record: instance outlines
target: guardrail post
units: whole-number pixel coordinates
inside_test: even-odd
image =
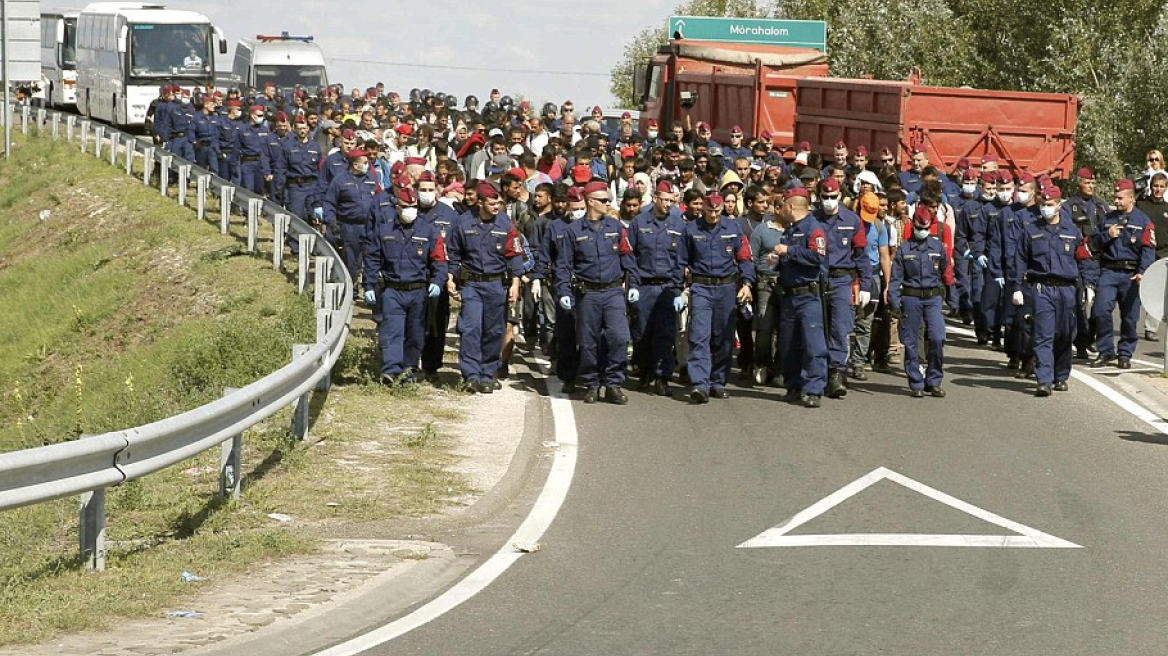
[[[208,189],[211,177],[210,174],[202,174],[197,176],[196,183],[197,188],[196,197],[196,215],[199,220],[205,220],[206,216],[206,205]]]
[[[221,230],[221,234],[226,235],[229,231],[231,209],[235,190],[234,186],[228,185],[224,185],[220,187]]]
[[[240,497],[242,475],[241,474],[242,434],[235,434],[221,444],[220,463],[219,496],[237,501]],[[229,396],[238,391],[238,388],[225,388],[224,397]]]
[[[125,168],[125,174],[128,176],[132,175],[132,169],[134,157],[136,141],[132,138],[129,138],[124,145],[124,156],[125,160],[124,164]]]
[[[72,143],[74,139],[74,134],[76,126],[76,117],[72,115],[66,116],[66,138],[68,142]]]
[[[147,146],[143,151],[143,181],[146,186],[149,186],[152,172],[154,167],[154,162],[155,148],[152,146]]]
[[[109,136],[110,145],[109,164],[112,166],[116,166],[116,162],[120,140],[120,135],[115,132]]]
[[[307,440],[309,423],[309,409],[311,392],[307,392],[293,401],[292,413],[291,432],[294,437],[301,441]],[[293,355],[293,360],[301,357],[311,350],[312,346],[299,344],[292,347]]]
[[[93,571],[104,571],[106,562],[106,542],[105,507],[106,495],[105,488],[80,494],[80,529],[79,533],[80,555],[86,569]]]
[[[318,309],[324,307],[324,295],[325,289],[324,285],[328,282],[332,261],[332,257],[322,256],[315,257],[314,281],[314,307]]]
[[[30,118],[30,109],[27,104],[22,107],[21,117],[22,127],[22,132],[24,135],[28,135],[28,126]],[[7,93],[7,90],[4,91]]]
[[[274,234],[273,238],[274,242],[272,263],[274,268],[278,270],[282,267],[284,252],[284,244],[290,221],[290,215],[282,213],[275,214],[273,222]]]
[[[80,149],[82,153],[86,153],[88,147],[89,127],[90,123],[86,120],[82,120],[79,125],[80,133]]]
[[[189,180],[191,169],[191,165],[187,164],[183,164],[178,167],[178,201],[179,206],[185,206],[188,190]]]
[[[307,288],[309,277],[309,266],[314,248],[316,235],[310,234],[302,234],[298,236],[299,245],[298,264],[298,293],[303,294]]]
[[[167,194],[167,190],[169,182],[170,168],[173,161],[173,155],[167,154],[160,157],[160,194],[165,197]]]
[[[262,211],[264,203],[263,199],[249,199],[248,203],[247,246],[247,252],[252,253],[256,252],[258,238],[259,224],[259,218]]]
[[[105,128],[102,126],[97,126],[94,130],[94,136],[95,158],[100,159],[102,155],[102,141],[104,136]]]
[[[51,135],[53,140],[59,140],[60,134],[60,115],[56,113],[52,114],[51,131]]]
[[[43,108],[38,108],[37,113],[37,123],[38,131],[43,127],[46,122],[47,116],[47,111]]]

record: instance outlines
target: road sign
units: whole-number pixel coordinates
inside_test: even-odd
[[[1082,548],[1075,544],[1005,518],[958,499],[886,468],[880,467],[802,511],[787,521],[739,545],[740,548],[831,546],[919,546],[1025,548]],[[945,535],[896,533],[890,534],[853,534],[787,535],[794,530],[882,480],[889,480],[983,521],[1004,528],[1018,535]]]
[[[826,52],[826,23],[822,21],[807,21],[764,19],[686,16],[671,16],[667,21],[668,38],[675,38],[678,33],[682,38],[705,41],[776,45],[816,49],[821,52]]]
[[[17,82],[39,81],[41,77],[41,54],[40,15],[39,0],[5,0],[2,4],[5,42],[8,79]]]
[[[1151,316],[1163,319],[1166,308],[1165,292],[1168,285],[1168,259],[1162,259],[1155,262],[1146,270],[1140,283],[1140,297],[1144,310]]]

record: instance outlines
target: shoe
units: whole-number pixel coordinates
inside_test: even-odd
[[[397,386],[398,382],[397,378],[388,374],[382,374],[378,379],[380,384],[384,386],[393,388]]]
[[[890,353],[888,357],[888,364],[893,365],[899,365],[903,363],[900,353]]]
[[[679,381],[683,384],[689,384],[691,381],[689,377],[688,371],[687,367],[683,366],[679,372]]]
[[[973,315],[972,311],[966,310],[961,312],[961,320],[964,325],[971,325],[973,322]]]
[[[440,386],[441,382],[440,376],[437,371],[426,371],[423,375],[424,380],[431,385],[436,387]]]
[[[668,381],[663,377],[658,377],[653,384],[653,393],[659,396],[667,397],[672,395]]]
[[[614,386],[609,386],[605,388],[605,398],[607,402],[617,405],[625,405],[628,403],[628,399],[620,387]]]
[[[1026,360],[1015,375],[1015,379],[1025,379],[1031,377],[1034,372],[1034,362],[1031,360]]]
[[[598,399],[598,388],[590,387],[585,393],[583,400],[584,404],[595,404]]]
[[[976,338],[977,343],[980,347],[989,344],[989,337],[985,335],[978,335]]]
[[[494,391],[495,390],[500,390],[502,389],[502,385],[500,381],[498,380],[493,380],[489,383]]]
[[[510,369],[509,364],[503,364],[500,368],[497,374],[498,379],[506,379],[510,378]]]
[[[561,390],[563,394],[568,395],[579,392],[580,388],[573,380],[568,382],[563,382]]]
[[[725,399],[729,398],[728,392],[723,388],[719,387],[711,388],[710,395],[711,397],[717,399]]]
[[[708,403],[708,397],[707,393],[699,388],[694,388],[689,395],[690,401],[693,404],[703,404]]]
[[[888,362],[881,361],[873,362],[872,370],[877,373],[888,374],[892,373],[892,369]]]
[[[1117,365],[1119,369],[1123,369],[1126,370],[1131,368],[1131,364],[1130,359],[1124,358],[1119,358]]]
[[[1145,330],[1144,332],[1143,339],[1146,341],[1154,342],[1158,342],[1158,337],[1156,331]]]
[[[1065,392],[1069,390],[1068,384],[1065,380],[1060,382],[1055,382],[1052,388],[1054,391]]]
[[[1007,369],[1012,370],[1017,370],[1021,368],[1022,363],[1020,358],[1014,357],[1010,357],[1007,364]]]
[[[806,395],[803,401],[803,406],[806,408],[819,408],[821,405],[820,396],[816,395]]]
[[[462,389],[467,392],[473,394],[478,393],[478,389],[476,384],[471,381],[464,380],[462,384]]]
[[[647,392],[652,390],[655,382],[655,377],[647,373],[640,377],[637,386],[638,391],[643,391]]]
[[[753,381],[759,385],[764,385],[769,379],[769,374],[766,367],[755,367],[753,373]]]
[[[1097,347],[1094,343],[1087,345],[1087,352],[1091,355],[1098,355]]]
[[[491,382],[480,382],[475,384],[477,392],[484,394],[492,394],[495,389]]]
[[[1086,360],[1090,358],[1088,351],[1084,348],[1080,348],[1075,351],[1074,359],[1082,360]]]
[[[852,379],[863,382],[868,380],[868,377],[864,370],[862,366],[860,367],[853,367],[848,375]]]
[[[926,387],[924,391],[928,393],[931,397],[936,398],[945,398],[946,394],[945,390],[938,386],[936,387]]]
[[[992,351],[1002,351],[1002,341],[1000,337],[993,337],[991,347]]]
[[[787,391],[783,399],[784,402],[794,404],[800,404],[803,402],[804,396],[801,391],[792,389]]]
[[[836,399],[845,397],[847,393],[847,389],[844,384],[843,373],[838,371],[833,371],[829,375],[826,394],[829,398]]]
[[[913,389],[909,391],[912,398],[924,398],[924,389]]]
[[[1101,354],[1089,365],[1094,368],[1109,366],[1117,359],[1114,353],[1110,353],[1108,354]]]
[[[1036,389],[1035,394],[1036,397],[1049,397],[1051,394],[1051,386],[1043,384],[1039,384]]]

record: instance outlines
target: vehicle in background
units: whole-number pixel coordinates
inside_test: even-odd
[[[639,120],[639,131],[644,135],[648,119],[657,120],[661,133],[667,133],[675,120],[683,120],[688,112],[693,122],[706,121],[714,127],[713,139],[726,144],[732,126],[741,126],[747,134],[758,135],[769,131],[774,146],[793,146],[797,82],[805,77],[824,77],[828,75],[827,55],[815,49],[773,45],[728,43],[673,39],[646,63],[637,65],[634,80],[634,90],[642,105]]]
[[[145,124],[146,113],[151,101],[158,97],[160,86],[173,85],[186,89],[206,89],[215,87],[215,53],[226,54],[227,44],[221,33],[207,17],[197,12],[167,9],[164,5],[138,2],[98,2],[87,5],[80,13],[77,25],[77,106],[82,114],[117,126],[138,127]]]
[[[60,10],[59,12],[41,13],[41,98],[43,106],[73,109],[76,105],[76,82],[77,78],[76,49],[77,24],[80,10]]]
[[[913,147],[924,146],[932,164],[949,173],[963,156],[977,163],[985,154],[995,154],[1001,168],[1038,175],[1045,173],[1068,180],[1074,171],[1075,133],[1080,99],[1073,95],[921,86],[919,70],[907,81],[829,78],[808,78],[798,82],[798,104],[795,122],[795,141],[809,141],[813,152],[829,154],[840,140],[852,148],[864,144],[873,154],[886,147],[896,154],[902,167],[909,165]]]
[[[320,47],[313,41],[313,36],[292,36],[283,31],[279,36],[257,35],[255,41],[241,40],[237,43],[232,70],[232,80],[239,86],[256,88],[261,91],[268,82],[274,83],[280,92],[287,93],[298,87],[315,96],[328,82],[324,55]]]
[[[613,134],[619,135],[622,117],[626,112],[630,115],[635,130],[639,124],[640,110],[620,109],[605,109],[602,114],[602,120],[603,126]]]

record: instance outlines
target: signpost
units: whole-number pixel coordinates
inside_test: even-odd
[[[1168,258],[1156,261],[1146,270],[1140,283],[1140,299],[1144,309],[1149,315],[1158,318],[1162,321],[1166,320],[1165,316],[1168,312]],[[1168,377],[1168,349],[1165,349],[1163,372]]]
[[[6,158],[10,156],[12,111],[10,97],[12,82],[39,82],[41,75],[39,0],[0,0],[0,70],[0,78],[2,82],[4,122],[4,150]]]
[[[808,21],[765,19],[685,16],[671,16],[667,22],[668,37],[705,41],[786,46],[815,49],[821,52],[826,52],[827,27],[824,21]]]

